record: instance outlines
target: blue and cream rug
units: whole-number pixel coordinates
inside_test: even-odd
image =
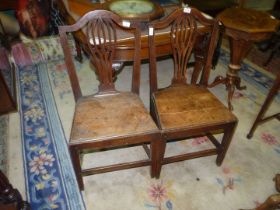
[[[244,65],[241,73],[242,81],[248,88],[243,91],[236,91],[233,101],[234,112],[240,120],[231,145],[222,167],[215,166],[215,157],[208,157],[171,164],[163,166],[160,179],[151,179],[148,167],[139,168],[85,177],[85,190],[82,195],[78,189],[67,147],[67,141],[70,132],[74,109],[74,101],[63,59],[59,55],[56,59],[47,59],[47,62],[38,62],[34,65],[19,65],[18,72],[20,121],[21,135],[18,140],[22,145],[22,153],[27,197],[33,209],[68,209],[77,210],[86,208],[90,210],[118,210],[122,209],[145,210],[213,210],[232,210],[242,208],[254,208],[262,202],[270,195],[276,192],[272,180],[275,174],[280,172],[280,124],[276,121],[271,121],[258,128],[252,140],[248,140],[246,136],[264,99],[272,80],[270,76],[248,62]],[[117,151],[94,154],[85,154],[83,167],[87,167],[105,162],[110,163],[117,159],[140,158],[146,153],[140,148]],[[82,64],[76,63],[83,93],[88,95],[96,90],[98,84],[94,73],[90,69],[88,61],[86,58]],[[167,150],[167,154],[178,152],[186,149],[195,150],[208,147],[210,143],[207,138],[197,138],[192,140],[169,144]],[[140,95],[148,108],[148,65],[143,63],[142,68],[141,91]],[[131,68],[126,66],[119,76],[117,83],[118,89],[126,89],[130,87]],[[173,65],[170,60],[160,61],[160,85],[168,84],[167,78]],[[213,72],[213,76],[220,74],[225,75],[228,61],[228,53],[223,51],[219,64]],[[213,87],[213,92],[226,104],[226,92],[224,86]],[[279,103],[275,100],[269,112],[275,112],[279,110]]]

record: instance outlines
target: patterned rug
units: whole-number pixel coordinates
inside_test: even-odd
[[[82,196],[78,189],[67,147],[67,141],[70,132],[74,109],[74,101],[63,59],[59,58],[46,62],[39,62],[34,65],[25,65],[19,66],[18,77],[20,105],[21,136],[27,197],[33,209],[70,209],[77,210],[86,208],[92,210],[148,209],[169,210],[175,209],[184,210],[199,210],[220,209],[227,210],[243,208],[252,208],[258,205],[275,192],[274,185],[272,179],[276,173],[279,173],[280,155],[280,146],[279,123],[274,121],[269,122],[258,128],[252,140],[247,140],[246,135],[264,99],[272,80],[268,74],[246,62],[241,73],[242,81],[248,88],[244,91],[236,91],[233,102],[234,112],[240,120],[228,153],[222,166],[218,168],[215,164],[215,157],[201,158],[167,165],[163,166],[160,179],[150,179],[148,167],[139,168],[85,177],[85,190]],[[105,162],[110,163],[117,159],[140,158],[146,153],[139,148],[118,151],[101,153],[102,154],[84,154],[85,163],[83,167],[87,167]],[[82,64],[76,63],[81,84],[82,92],[86,95],[96,91],[97,80],[94,73],[90,69],[88,60],[86,58]],[[169,144],[167,148],[167,155],[185,150],[196,150],[210,146],[208,138],[197,138],[192,140]],[[143,63],[140,95],[148,108],[148,65]],[[130,84],[131,68],[126,66],[119,76],[117,82],[117,87],[122,90],[129,88]],[[171,74],[170,70],[172,66],[171,60],[160,61],[160,85],[168,84],[167,76]],[[228,61],[228,53],[223,51],[218,65],[213,73],[213,77],[219,74],[225,75]],[[213,87],[213,92],[226,104],[226,92],[223,86]],[[275,101],[269,112],[275,112],[279,107],[279,103]]]

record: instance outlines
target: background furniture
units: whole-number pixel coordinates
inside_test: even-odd
[[[5,175],[3,174],[1,170],[0,171],[0,209],[3,210],[31,210],[31,209],[28,203],[22,200],[22,198],[18,190],[13,188],[13,187],[9,182],[9,181]]]
[[[229,37],[230,45],[230,50],[231,54],[229,68],[226,78],[221,78],[217,79],[216,84],[220,83],[224,83],[228,90],[228,106],[232,111],[233,107],[231,102],[235,89],[236,88],[240,90],[244,89],[246,87],[241,87],[241,82],[238,73],[241,67],[241,62],[243,58],[247,55],[253,43],[267,39],[276,31],[279,25],[279,21],[273,18],[267,13],[254,10],[250,9],[240,8],[229,8],[220,13],[217,17],[223,24],[225,28],[224,33]]]
[[[5,78],[3,72],[4,74],[4,70],[0,69],[0,115],[3,114],[13,111],[17,110],[16,96],[15,75],[15,65],[9,62],[9,58],[7,54],[9,53],[11,52],[11,46],[13,38],[12,38],[7,34],[6,33],[0,18],[0,26],[2,30],[0,30],[0,46],[4,47],[7,53],[5,56],[8,64],[7,68],[9,68],[5,70],[9,75],[8,78]],[[9,78],[11,84],[10,88],[6,80]]]
[[[237,123],[237,119],[207,88],[209,75],[211,70],[211,63],[216,43],[218,31],[218,21],[205,18],[197,9],[191,8],[185,8],[177,10],[162,20],[150,24],[149,29],[151,33],[149,37],[150,53],[150,112],[161,131],[165,142],[161,151],[164,155],[165,146],[168,141],[175,141],[204,136],[208,137],[215,147],[200,151],[165,157],[161,163],[165,164],[195,158],[218,154],[216,161],[217,165],[221,165],[231,141]],[[157,30],[161,30],[166,27],[171,28],[170,34],[174,63],[174,74],[170,86],[158,89],[156,57],[157,57],[155,34]],[[190,72],[190,78],[188,78],[187,65],[190,56],[194,47],[197,38],[203,36],[197,29],[197,24],[205,26],[209,30],[205,32],[210,40],[209,44],[204,49],[207,53],[206,63],[204,69],[201,73],[196,71]],[[218,133],[224,133],[221,143],[213,136]]]
[[[76,105],[69,144],[69,148],[80,189],[84,190],[82,176],[150,165],[152,177],[159,177],[160,170],[159,165],[160,161],[159,150],[158,148],[162,142],[160,133],[148,112],[145,108],[139,96],[140,76],[140,29],[136,25],[127,23],[123,26],[123,20],[118,16],[111,12],[103,10],[97,10],[86,14],[75,24],[70,26],[60,26],[59,31],[61,42],[65,56],[65,60],[75,98]],[[96,94],[88,96],[82,96],[76,72],[68,42],[66,33],[82,29],[86,31],[87,45],[92,63],[95,67],[100,83],[99,90]],[[148,159],[138,161],[122,163],[88,169],[82,169],[80,162],[81,152],[86,149],[99,150],[99,151],[130,146],[140,145],[143,144],[148,156]],[[134,49],[134,56],[131,91],[127,92],[120,92],[115,89],[113,75],[112,64],[116,51],[116,44],[121,31],[131,33],[135,39],[133,47]],[[150,143],[150,149],[145,145]]]
[[[254,0],[239,0],[239,3],[241,7],[246,8],[250,8],[255,10],[264,11],[271,11],[273,8],[277,0],[256,0],[258,1]]]
[[[254,132],[259,125],[267,121],[275,118],[279,120],[280,120],[280,112],[276,114],[269,116],[264,117],[266,112],[268,109],[273,100],[278,93],[280,89],[280,72],[279,72],[264,102],[258,114],[256,119],[247,136],[249,139],[253,137]]]
[[[14,90],[13,97],[11,91],[8,86],[4,77],[0,69],[0,97],[1,95],[0,102],[0,115],[3,114],[13,111],[14,111],[17,109],[17,105],[14,96],[15,98],[15,87],[12,89]]]
[[[278,29],[278,30],[271,38],[271,39],[265,41],[259,45],[259,49],[262,51],[266,51],[270,50],[270,52],[269,56],[265,62],[262,64],[265,66],[269,65],[272,59],[277,58],[277,56],[280,56],[280,29]]]
[[[77,15],[80,17],[84,15],[88,11],[99,9],[103,8],[102,4],[98,3],[91,3],[87,0],[68,0],[70,14],[66,10],[65,12],[65,7],[61,1],[63,0],[56,0],[60,4],[59,8],[62,8],[61,13],[65,20],[67,24],[73,24],[75,21],[70,13]],[[134,61],[134,49],[130,47],[135,37],[128,36],[124,36],[119,38],[114,60],[114,62]],[[172,52],[170,41],[170,29],[168,28],[155,34],[156,38],[156,49],[157,55],[163,57],[171,54]],[[194,52],[195,64],[194,68],[197,69],[196,72],[200,72],[204,68],[206,60],[205,59],[206,57],[204,48],[208,45],[207,40],[196,39],[198,40],[194,48]],[[141,59],[149,59],[148,29],[147,26],[141,27],[141,50],[140,55]],[[87,52],[86,45],[86,41],[85,34],[80,31],[75,33],[75,39],[80,46]],[[171,5],[163,8],[166,15],[170,14],[173,11],[178,8],[178,5]],[[208,30],[208,28],[200,27],[198,28],[202,33]]]
[[[234,0],[211,0],[207,1],[203,0],[184,0],[183,2],[188,5],[196,8],[214,17],[219,13],[225,9],[231,7],[236,6],[239,4]]]
[[[269,196],[265,202],[261,204],[257,207],[250,210],[276,210],[280,208],[280,194],[275,194],[270,196]],[[276,174],[275,178],[274,176],[275,186],[277,191],[280,192],[280,174]]]

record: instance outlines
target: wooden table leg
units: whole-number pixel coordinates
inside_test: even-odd
[[[244,39],[236,39],[232,37],[229,36],[230,46],[230,63],[228,66],[228,70],[226,76],[227,77],[220,76],[216,77],[213,83],[208,85],[210,86],[208,87],[213,87],[219,84],[225,84],[226,88],[228,92],[228,108],[233,111],[233,107],[231,102],[232,100],[235,89],[242,90],[246,88],[245,86],[241,86],[241,80],[239,76],[239,72],[241,67],[241,63],[243,59],[248,53],[252,45],[252,42],[243,40]]]
[[[231,102],[235,89],[242,90],[246,88],[245,86],[241,86],[241,80],[239,76],[239,72],[241,67],[241,63],[243,59],[248,53],[252,46],[252,42],[247,40],[241,39],[236,39],[233,37],[229,36],[230,46],[230,63],[228,67],[228,71],[226,76],[226,80],[225,84],[228,91],[228,106],[230,110],[234,110]]]

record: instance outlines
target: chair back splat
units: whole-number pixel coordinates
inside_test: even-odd
[[[174,62],[174,72],[172,82],[172,84],[185,84],[187,81],[187,67],[191,54],[196,46],[200,45],[204,47],[207,55],[204,65],[204,69],[201,73],[201,69],[195,69],[191,75],[190,82],[193,84],[197,83],[200,74],[200,79],[199,84],[207,86],[210,72],[212,65],[212,60],[217,40],[219,26],[217,21],[213,19],[209,19],[204,16],[197,10],[193,8],[190,13],[186,12],[182,9],[177,10],[165,19],[150,24],[150,28],[156,31],[160,29],[170,27],[170,41],[172,49]],[[152,83],[151,92],[157,89],[157,74],[156,76],[157,69],[156,65],[155,37],[153,32],[149,37],[150,51],[150,57],[151,85]],[[199,27],[203,27],[203,29],[198,29]]]
[[[139,96],[140,74],[140,28],[137,23],[130,23],[112,12],[103,10],[95,10],[86,14],[73,25],[59,27],[59,31],[67,68],[76,103],[74,116],[69,143],[69,149],[80,190],[84,190],[84,186],[82,177],[95,174],[138,167],[145,166],[151,166],[151,177],[159,177],[161,157],[158,149],[162,144],[160,132],[145,107]],[[87,43],[83,47],[89,56],[99,80],[98,92],[88,96],[82,96],[78,78],[68,42],[68,33],[78,33],[82,33],[84,38],[83,43]],[[146,159],[134,161],[115,162],[111,165],[107,165],[102,161],[103,166],[88,168],[85,169],[81,167],[81,153],[85,150],[90,151],[101,152],[107,150],[138,146],[142,144],[148,156]],[[116,51],[120,48],[128,48],[134,50],[134,54],[132,78],[132,86],[130,90],[126,91],[117,91],[114,84],[115,74],[114,70],[112,66],[116,58]],[[122,40],[129,38],[133,40],[129,46],[122,44]],[[116,160],[118,158],[107,155],[108,159]]]
[[[132,88],[133,93],[139,93],[140,77],[140,50],[141,46],[140,37],[140,30],[137,23],[131,23],[122,19],[113,13],[108,13],[108,11],[102,10],[97,10],[99,11],[90,12],[85,15],[75,24],[68,26],[60,26],[59,28],[61,36],[61,41],[65,56],[66,64],[68,64],[68,71],[76,102],[81,96],[81,91],[75,71],[75,67],[72,58],[71,51],[68,44],[66,33],[75,32],[81,29],[85,35],[87,46],[85,46],[86,51],[89,52],[90,59],[94,66],[100,82],[98,94],[109,92],[114,92],[115,90],[113,79],[114,70],[112,66],[115,54],[115,49],[123,46],[118,46],[117,41],[118,40],[122,39],[122,36],[118,37],[118,31],[126,31],[124,33],[128,33],[135,38],[134,62]],[[98,17],[96,17],[96,13],[98,13]]]
[[[158,21],[150,23],[149,28],[149,45],[150,67],[150,112],[162,134],[165,141],[161,153],[164,156],[167,141],[176,141],[196,138],[206,136],[209,141],[213,143],[214,148],[210,148],[195,152],[187,152],[182,154],[164,157],[162,164],[170,163],[204,156],[217,155],[216,164],[221,165],[231,141],[237,122],[237,118],[229,111],[217,97],[208,90],[208,82],[212,64],[212,59],[217,42],[217,38],[219,30],[218,22],[214,19],[208,18],[195,8],[182,8],[175,11],[168,16]],[[156,48],[157,42],[154,35],[166,29],[170,28],[170,41],[173,54],[174,68],[171,80],[171,85],[159,89],[157,82],[157,74],[161,72],[157,70],[157,55]],[[202,58],[204,65],[197,64],[197,59],[195,65],[202,67],[200,68],[188,69],[188,62],[191,56],[197,49],[205,51],[205,58]],[[218,133],[224,134],[220,140],[215,137]]]

